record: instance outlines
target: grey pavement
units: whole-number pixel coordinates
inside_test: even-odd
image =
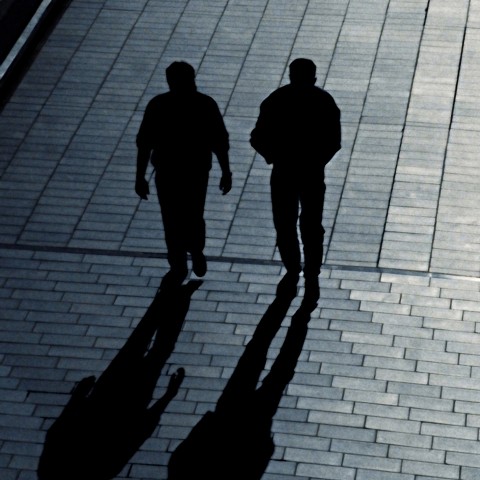
[[[0,330],[0,477],[4,480],[33,480],[48,429],[66,406],[75,384],[88,375],[100,376],[130,336],[147,309],[167,268],[163,229],[153,184],[148,202],[140,201],[133,191],[135,170],[135,136],[149,98],[166,89],[164,70],[172,60],[186,60],[196,68],[198,88],[218,100],[229,130],[234,187],[226,197],[219,194],[219,165],[212,168],[206,209],[208,273],[193,297],[182,330],[155,388],[154,400],[164,395],[170,374],[182,366],[187,374],[176,397],[169,403],[154,432],[127,463],[118,478],[166,480],[169,457],[207,411],[214,408],[271,301],[283,272],[276,247],[270,208],[269,167],[251,148],[248,141],[262,99],[287,80],[288,63],[297,56],[311,57],[318,66],[318,83],[332,93],[342,111],[343,147],[327,168],[325,262],[321,277],[321,298],[311,317],[303,349],[273,419],[274,452],[263,477],[267,480],[477,480],[480,476],[480,177],[478,161],[480,95],[478,91],[480,24],[480,0],[302,0],[294,2],[279,0],[103,0],[75,0],[70,4],[0,114]],[[268,351],[264,375],[273,367],[303,293],[303,283]]]

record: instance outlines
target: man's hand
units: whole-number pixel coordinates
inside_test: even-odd
[[[224,173],[221,178],[219,187],[222,192],[223,195],[225,195],[231,190],[232,186],[232,174],[230,173]]]
[[[148,200],[148,196],[149,192],[150,194],[148,181],[144,178],[137,178],[136,180],[135,187],[135,191],[140,198],[146,200]]]
[[[166,395],[172,398],[176,395],[183,380],[185,376],[185,371],[183,368],[179,368],[176,372],[172,374],[170,378],[169,385],[168,384]]]

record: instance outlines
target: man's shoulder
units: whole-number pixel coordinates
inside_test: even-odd
[[[312,102],[321,107],[332,113],[339,111],[339,109],[332,94],[326,90],[320,87],[316,86],[312,90]]]
[[[322,88],[315,85],[307,88],[302,88],[294,87],[290,84],[287,84],[278,88],[271,93],[264,99],[263,103],[267,104],[292,98],[293,99],[299,97],[311,97],[315,99],[320,99],[326,101],[333,101],[333,96],[328,92]]]
[[[169,96],[169,92],[165,92],[156,95],[149,100],[147,106],[149,108],[153,108],[159,106],[168,101]]]
[[[281,99],[291,94],[291,86],[288,84],[278,88],[272,92],[264,99],[263,103],[268,103],[276,101],[277,99]]]
[[[197,100],[201,103],[209,106],[216,107],[217,103],[213,97],[207,94],[197,91],[196,90],[195,96]]]
[[[180,104],[188,103],[192,105],[196,105],[201,107],[208,108],[216,107],[217,105],[216,101],[211,96],[197,91],[188,93],[187,95],[176,95],[169,91],[157,95],[150,99],[147,106],[151,109],[163,108]]]
[[[290,83],[275,90],[266,97],[261,104],[263,109],[275,108],[278,106],[284,105],[297,104],[297,102],[303,102],[307,101],[317,105],[321,104],[324,105],[329,104],[333,106],[335,102],[332,95],[325,90],[317,86],[312,86],[306,89],[293,87]]]
[[[289,93],[290,91],[289,85],[284,85],[271,92],[261,103],[260,108],[262,111],[267,112],[274,111],[282,105],[285,104],[290,95]]]
[[[333,96],[326,90],[318,86],[314,86],[313,90],[315,93],[317,95],[324,98],[329,100],[333,100]]]

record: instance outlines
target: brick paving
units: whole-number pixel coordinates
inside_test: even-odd
[[[202,284],[193,292],[183,328],[161,372],[152,399],[163,396],[171,373],[182,366],[187,373],[177,395],[168,405],[154,431],[117,476],[137,480],[166,479],[169,456],[203,416],[216,405],[274,295],[283,272],[275,246],[269,195],[269,168],[247,143],[262,98],[287,80],[288,61],[298,56],[310,56],[318,65],[318,84],[330,90],[342,110],[343,148],[327,168],[325,263],[321,276],[321,299],[312,314],[293,378],[287,385],[272,421],[275,450],[263,478],[267,480],[389,480],[478,479],[480,475],[479,445],[480,411],[480,216],[478,159],[480,97],[478,93],[480,0],[411,0],[304,0],[293,2],[278,0],[72,1],[0,115],[0,303],[0,478],[7,480],[33,480],[48,429],[63,410],[76,383],[90,375],[100,376],[127,342],[152,301],[167,267],[161,220],[152,181],[150,200],[141,202],[134,193],[135,137],[147,100],[165,88],[164,69],[174,59],[188,60],[197,70],[198,88],[218,100],[231,136],[231,161],[235,186],[227,197],[218,193],[219,167],[212,168],[206,211],[209,270]],[[268,350],[263,376],[273,368],[303,294],[303,283]]]

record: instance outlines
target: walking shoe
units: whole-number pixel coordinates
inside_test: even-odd
[[[196,252],[191,254],[192,266],[193,273],[198,277],[202,277],[206,274],[207,268],[207,264],[206,259],[204,254],[200,251],[201,252]]]

